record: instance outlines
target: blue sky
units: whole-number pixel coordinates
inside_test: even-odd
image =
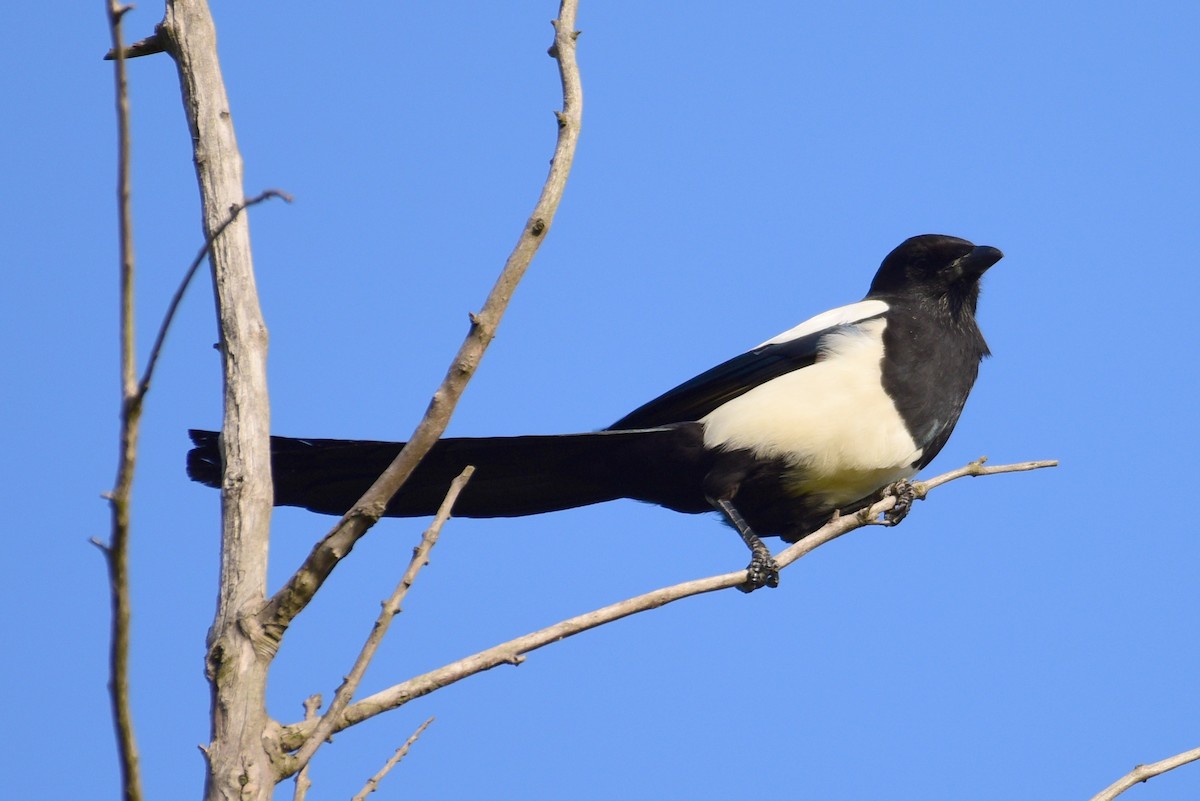
[[[450,428],[456,436],[598,429],[674,384],[828,307],[860,299],[882,255],[913,233],[945,232],[1003,248],[1007,257],[987,275],[979,318],[993,351],[956,433],[927,476],[986,454],[995,462],[1058,457],[1058,470],[957,482],[937,492],[898,528],[854,532],[786,571],[778,591],[701,597],[585,634],[427,697],[339,737],[317,757],[314,794],[349,798],[427,716],[438,717],[377,798],[715,798],[756,792],[821,799],[1087,798],[1134,765],[1200,745],[1195,393],[1200,113],[1196,5],[1179,2],[842,3],[766,3],[583,3],[579,54],[586,96],[582,142],[560,215]],[[273,430],[284,435],[404,439],[416,422],[538,195],[552,148],[559,87],[548,47],[555,3],[349,4],[214,3],[248,195],[277,186],[297,199],[255,208],[251,229],[270,346]],[[0,86],[9,123],[0,127],[3,407],[9,422],[0,479],[9,508],[5,683],[14,709],[0,797],[113,797],[118,782],[105,691],[107,612],[103,565],[88,537],[106,537],[117,428],[114,124],[103,3],[18,4]],[[623,502],[522,520],[451,522],[363,686],[372,691],[522,633],[648,589],[744,565],[743,545],[716,521]],[[201,279],[185,301],[149,398],[137,485],[133,551],[135,711],[149,798],[198,797],[209,702],[201,664],[216,591],[217,495],[185,480],[186,428],[219,426],[220,390],[210,287]],[[173,64],[161,56],[132,62],[139,339],[144,356],[169,296],[200,242],[197,192]],[[386,521],[358,547],[284,643],[269,688],[272,715],[291,722],[310,692],[333,693],[420,533],[421,521]],[[275,514],[271,581],[280,583],[332,520],[289,509]],[[1129,791],[1130,800],[1200,796],[1200,766],[1189,766]],[[127,17],[130,39],[148,33],[161,12],[145,3]]]

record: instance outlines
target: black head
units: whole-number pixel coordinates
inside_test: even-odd
[[[883,261],[872,283],[867,297],[910,297],[946,303],[953,311],[967,310],[973,314],[979,291],[979,280],[984,272],[1003,257],[1001,251],[993,247],[976,245],[964,239],[943,235],[926,234],[910,238],[893,250]]]

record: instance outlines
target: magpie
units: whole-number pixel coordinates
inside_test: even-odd
[[[824,312],[685,382],[626,415],[604,430],[582,434],[441,439],[386,508],[386,516],[407,517],[434,515],[452,479],[469,463],[477,469],[453,509],[456,516],[484,518],[532,515],[624,498],[639,500],[689,514],[717,511],[737,530],[753,553],[744,590],[778,583],[777,567],[759,536],[777,536],[791,543],[819,529],[833,514],[862,510],[898,482],[901,487],[939,453],[955,427],[988,348],[975,320],[981,275],[1003,257],[999,249],[944,235],[919,235],[904,241],[883,260],[864,300]],[[404,446],[397,442],[271,437],[275,503],[338,516],[348,511]],[[191,479],[213,487],[221,485],[221,459],[217,432],[194,430],[186,468]]]

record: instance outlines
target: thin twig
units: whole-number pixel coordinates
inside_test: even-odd
[[[775,556],[776,563],[781,568],[791,564],[816,548],[858,527],[844,528],[833,525],[839,521],[863,518],[860,525],[872,524],[883,513],[889,511],[895,506],[896,497],[888,496],[866,510],[834,520],[828,525],[788,547]],[[1058,466],[1057,460],[1030,461],[1005,465],[985,466],[986,456],[964,466],[924,481],[912,482],[917,498],[923,499],[933,489],[956,479],[1013,472],[1022,472]]]
[[[471,326],[442,383],[433,395],[426,413],[401,452],[364,495],[316,546],[295,573],[256,616],[264,637],[277,644],[291,621],[312,599],[330,573],[385,511],[387,504],[445,430],[457,404],[492,339],[512,295],[549,230],[566,186],[580,130],[582,110],[582,90],[575,54],[576,0],[562,0],[551,54],[558,63],[563,90],[563,110],[558,113],[558,140],[542,193],[515,246],[481,310],[471,316]]]
[[[1131,787],[1186,764],[1200,760],[1200,747],[1198,747],[1148,765],[1140,765],[1098,794],[1092,797],[1091,801],[1110,801],[1120,795]]]
[[[376,653],[394,618],[401,610],[401,605],[421,569],[428,563],[429,553],[436,544],[443,526],[450,516],[454,503],[474,472],[474,466],[468,466],[453,481],[434,519],[423,535],[421,542],[414,550],[409,564],[392,594],[382,605],[381,611],[351,670],[337,691],[332,702],[319,721],[313,734],[295,756],[289,770],[302,770],[307,767],[316,751],[332,732],[339,717],[357,690],[369,664]]]
[[[305,801],[307,793],[312,783],[308,776],[309,769],[307,764],[296,773],[293,801]],[[322,703],[322,695],[314,694],[305,699],[303,706],[305,712],[304,720],[312,720],[316,717]]]
[[[139,395],[144,396],[148,390],[168,331],[186,290],[218,237],[234,222],[242,211],[248,208],[271,198],[279,198],[290,204],[293,200],[292,196],[280,190],[268,189],[256,196],[232,207],[227,218],[208,237],[188,268],[167,309],[150,352],[150,357],[139,384]]]
[[[134,255],[132,238],[130,113],[127,74],[123,53],[121,21],[128,8],[113,0],[107,0],[106,5],[113,47],[118,53],[114,67],[118,137],[118,197],[120,272],[120,362],[122,402],[118,471],[114,488],[109,497],[112,514],[111,544],[102,548],[108,567],[112,613],[109,689],[120,760],[124,801],[140,801],[142,794],[138,752],[134,730],[129,685],[129,662],[131,610],[128,564],[131,495],[142,406],[137,387],[134,318]]]
[[[351,801],[364,801],[368,795],[376,790],[380,781],[405,757],[411,747],[417,740],[428,726],[433,722],[434,718],[430,717],[419,727],[385,764],[364,786],[361,791],[353,797]]]
[[[472,675],[503,664],[518,664],[525,660],[525,654],[568,637],[624,617],[654,609],[690,596],[741,586],[746,580],[745,569],[689,581],[652,591],[560,622],[548,627],[516,638],[395,685],[348,706],[334,727],[334,733]],[[889,496],[861,512],[834,518],[822,528],[781,552],[775,559],[781,569],[794,562],[817,547],[858,528],[869,525],[895,505],[895,498]],[[1025,471],[1058,465],[1056,460],[983,467],[978,462],[914,485],[920,498],[932,489],[960,477]],[[282,747],[289,750],[299,748],[310,735],[314,727],[309,721],[283,727]]]

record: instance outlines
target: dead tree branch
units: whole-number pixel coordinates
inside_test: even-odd
[[[171,324],[189,285],[212,247],[214,240],[222,234],[228,226],[234,222],[242,211],[271,198],[279,198],[290,204],[293,199],[291,195],[280,190],[268,189],[258,195],[232,207],[224,221],[208,236],[186,272],[170,302],[151,349],[147,365],[139,383],[139,392],[144,396],[149,389],[155,369]]]
[[[445,430],[457,404],[493,337],[507,305],[551,226],[568,179],[581,126],[582,88],[575,56],[577,0],[562,0],[558,19],[554,21],[555,37],[550,52],[558,63],[563,91],[563,109],[558,114],[558,137],[549,173],[540,197],[498,279],[480,311],[472,315],[470,328],[441,385],[435,392],[425,414],[402,451],[365,494],[315,547],[300,567],[256,617],[265,636],[276,645],[295,616],[312,600],[324,580],[382,515],[389,501]]]
[[[121,21],[128,8],[113,0],[107,0],[107,12],[113,48],[118,54],[114,62],[114,69],[118,138],[118,194],[120,285],[120,365],[122,398],[118,470],[114,488],[109,495],[112,518],[111,542],[102,548],[108,569],[112,617],[109,688],[120,761],[124,801],[140,801],[142,794],[137,744],[133,724],[129,684],[129,661],[131,610],[128,564],[131,496],[140,426],[143,395],[137,382],[134,319],[134,255],[132,238],[130,113],[127,74],[123,51]]]
[[[739,587],[746,581],[746,570],[739,571],[693,580],[656,590],[565,620],[543,629],[524,635],[390,687],[349,706],[336,722],[331,733],[335,733],[443,687],[502,664],[519,664],[529,652],[579,633],[628,616],[660,607],[687,597],[724,589]],[[895,498],[889,496],[861,512],[835,518],[819,530],[781,552],[775,559],[782,569],[818,547],[851,531],[874,523],[895,505]],[[1055,460],[984,467],[980,461],[923,482],[913,482],[918,496],[923,498],[931,489],[961,477],[1033,470],[1058,465]],[[284,727],[282,745],[285,750],[300,748],[316,728],[310,720]]]
[[[1123,793],[1136,784],[1145,782],[1150,779],[1192,762],[1200,760],[1200,747],[1198,747],[1148,765],[1138,765],[1134,769],[1101,792],[1093,797],[1090,801],[1110,801]]]
[[[362,790],[353,797],[351,801],[365,801],[366,797],[377,789],[380,781],[405,757],[412,746],[428,726],[433,722],[434,718],[430,717],[423,723],[393,755],[385,764],[364,786]]]
[[[439,537],[442,528],[450,516],[454,503],[474,472],[474,467],[468,466],[452,483],[434,519],[423,535],[421,542],[414,550],[408,567],[391,595],[382,605],[382,610],[350,672],[336,692],[334,699],[317,724],[314,733],[294,757],[294,761],[285,769],[283,778],[292,771],[304,769],[310,762],[316,751],[332,732],[336,722],[358,688],[369,664],[376,653],[394,618],[401,610],[401,605],[421,569],[428,563],[428,558]]]
[[[308,791],[312,784],[308,776],[309,765],[305,764],[296,774],[293,801],[305,801]],[[305,699],[303,706],[305,712],[304,719],[309,720],[315,719],[322,703],[322,695],[314,694]]]
[[[157,35],[177,66],[201,196],[202,216],[214,279],[224,378],[222,537],[218,607],[210,633],[207,665],[213,699],[212,742],[206,750],[208,769],[205,797],[210,800],[270,799],[275,783],[274,755],[267,752],[265,687],[270,654],[259,648],[254,629],[241,621],[265,602],[270,519],[273,505],[269,440],[270,418],[266,378],[267,332],[258,300],[246,215],[236,215],[226,224],[232,210],[244,203],[243,170],[216,47],[215,27],[206,0],[169,0]]]

